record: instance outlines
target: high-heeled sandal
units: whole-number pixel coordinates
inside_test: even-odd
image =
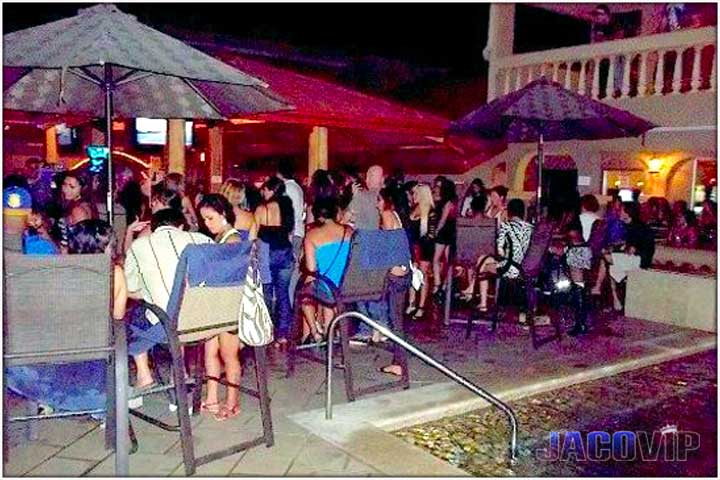
[[[422,308],[417,308],[415,311],[415,312],[412,317],[414,319],[419,319],[423,317],[424,315],[424,309]]]

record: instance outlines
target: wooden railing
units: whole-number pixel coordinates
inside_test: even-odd
[[[569,89],[596,99],[657,96],[672,94],[686,94],[707,90],[716,91],[716,27],[706,27],[660,34],[515,55],[499,58],[490,64],[489,93],[488,101],[521,88],[530,82],[544,75],[562,84]]]

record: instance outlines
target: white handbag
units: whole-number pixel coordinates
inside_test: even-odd
[[[238,338],[245,344],[251,346],[262,346],[270,344],[273,340],[273,323],[264,299],[264,295],[258,277],[258,246],[256,242],[251,249],[251,258],[244,285],[238,317]]]
[[[412,275],[411,280],[411,285],[414,290],[419,291],[423,285],[425,281],[423,272],[418,268],[410,261],[410,267]]]

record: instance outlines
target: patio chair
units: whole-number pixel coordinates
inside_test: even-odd
[[[71,412],[63,411],[47,414],[10,417],[7,404],[8,392],[4,391],[3,433],[7,434],[9,422],[30,422],[107,412],[105,439],[106,448],[116,450],[115,475],[128,476],[129,435],[128,428],[128,380],[127,347],[124,321],[112,320],[112,266],[110,257],[104,254],[92,255],[32,256],[9,252],[4,252],[4,336],[3,360],[5,367],[68,363],[91,360],[107,360],[106,407],[102,409]],[[7,436],[4,443],[7,463]]]
[[[336,308],[336,315],[353,310],[357,302],[370,301],[386,301],[388,305],[388,313],[396,333],[402,334],[404,305],[410,278],[410,269],[400,281],[404,281],[404,292],[388,288],[390,271],[394,266],[410,264],[410,249],[404,230],[385,231],[381,230],[358,230],[353,235],[348,259],[341,283],[337,289],[321,278],[314,279],[331,293],[332,302],[327,302],[328,298],[319,299],[325,304]],[[350,330],[348,322],[341,322],[339,338],[343,363],[335,366],[344,372],[346,395],[349,401],[354,401],[358,396],[394,388],[409,389],[409,372],[406,352],[398,345],[393,345],[403,371],[399,380],[375,385],[360,389],[354,388],[352,355],[349,343]],[[297,346],[294,341],[299,336],[303,320],[301,316],[296,315],[291,347],[288,351],[288,376],[293,375],[296,357],[300,356],[315,362],[325,364],[327,358],[307,354],[306,350],[323,346],[325,342],[303,346]],[[317,298],[312,296],[312,288],[298,288],[295,305],[299,305],[306,298]],[[303,278],[297,285],[303,285]],[[393,244],[397,248],[387,248]]]
[[[489,313],[491,320],[491,331],[496,331],[503,308],[507,298],[519,294],[523,297],[523,301],[520,310],[526,314],[527,321],[533,346],[536,349],[548,342],[561,339],[561,326],[558,319],[551,316],[551,325],[556,333],[552,336],[540,339],[534,320],[535,313],[538,303],[541,287],[538,282],[540,278],[544,262],[551,242],[554,229],[554,223],[542,221],[535,225],[529,246],[522,261],[518,264],[510,259],[493,255],[487,257],[494,257],[497,261],[506,260],[505,265],[494,274],[489,273],[477,274],[477,278],[495,282],[495,305]],[[511,266],[515,266],[520,272],[519,277],[515,279],[509,279],[504,275]],[[471,318],[468,328],[471,328],[472,322]]]
[[[456,250],[450,264],[456,266],[461,266],[468,270],[476,270],[476,265],[479,259],[487,255],[494,255],[496,251],[497,221],[493,219],[482,218],[476,219],[459,218],[457,224]],[[451,300],[453,298],[452,289],[454,282],[450,279],[452,275],[448,275],[448,299],[445,310],[444,323],[447,325],[451,323],[466,323],[468,327],[466,337],[469,337],[472,319],[451,317]]]
[[[231,384],[226,379],[217,379],[220,383],[239,388],[241,392],[259,399],[263,432],[261,436],[197,458],[194,452],[188,401],[188,386],[193,387],[193,414],[198,415],[202,385],[204,380],[198,354],[204,341],[222,332],[231,332],[237,330],[237,322],[252,242],[243,242],[235,244],[188,245],[183,251],[180,257],[167,310],[146,302],[141,303],[156,315],[166,330],[171,361],[172,383],[151,389],[146,395],[162,393],[171,390],[174,394],[178,424],[169,424],[133,409],[129,410],[131,414],[149,423],[168,431],[179,431],[186,475],[192,475],[198,466],[264,444],[270,448],[274,443],[274,439],[267,382],[266,346],[252,347],[257,381],[257,390]],[[190,378],[186,378],[181,346],[185,347],[187,352],[194,348],[194,354],[186,355],[191,357]]]

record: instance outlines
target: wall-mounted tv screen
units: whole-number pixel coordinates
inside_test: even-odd
[[[78,141],[77,129],[69,127],[64,123],[57,125],[56,126],[57,141],[59,146],[75,146]]]
[[[143,118],[135,118],[136,142],[139,145],[157,145],[161,146],[166,144],[167,132],[167,120],[163,119]],[[185,145],[192,145],[193,141],[193,123],[190,121],[185,121]]]

